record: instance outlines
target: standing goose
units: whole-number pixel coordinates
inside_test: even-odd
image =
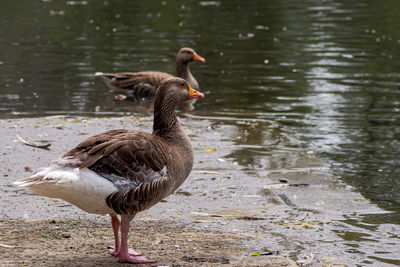
[[[112,89],[125,89],[132,90],[133,93],[139,97],[152,97],[155,95],[156,89],[162,80],[163,80],[174,76],[166,72],[150,71],[142,71],[140,72],[110,73],[97,73],[97,75],[102,76],[106,84]],[[205,59],[200,56],[191,48],[181,48],[176,57],[177,76],[186,80],[190,86],[196,90],[199,89],[198,83],[191,73],[189,67],[188,62],[195,61],[205,62]]]
[[[90,137],[68,152],[60,159],[28,178],[13,182],[17,185],[31,188],[37,194],[53,198],[60,198],[74,205],[87,212],[97,214],[110,214],[115,241],[115,249],[109,250],[111,254],[118,257],[118,262],[139,263],[151,263],[155,262],[128,247],[128,235],[130,222],[138,212],[148,209],[175,191],[185,180],[191,171],[193,163],[193,149],[190,141],[177,119],[174,110],[178,104],[191,99],[201,98],[205,96],[190,87],[186,81],[180,78],[170,78],[161,82],[157,89],[154,104],[153,134],[136,131],[120,129],[110,131]],[[119,227],[121,232],[121,241],[119,237]],[[121,222],[117,216],[121,216]]]

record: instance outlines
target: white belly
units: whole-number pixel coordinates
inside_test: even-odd
[[[51,170],[51,168],[47,168],[41,172],[44,172],[46,179],[41,183],[37,184],[33,184],[29,186],[35,193],[52,198],[60,198],[72,204],[89,213],[100,214],[114,214],[113,210],[106,205],[106,197],[112,193],[118,190],[110,181],[98,175],[93,171],[86,169],[82,170],[69,168],[55,170]]]

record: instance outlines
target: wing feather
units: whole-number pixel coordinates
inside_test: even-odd
[[[114,183],[118,190],[107,198],[107,204],[119,214],[133,214],[147,207],[151,206],[153,202],[161,200],[161,195],[157,192],[165,186],[167,177],[166,161],[164,156],[168,154],[156,140],[152,135],[140,132],[123,130],[115,130],[91,137],[81,143],[75,148],[65,154],[64,156],[76,159],[77,167],[81,168],[88,168],[105,178]]]
[[[170,74],[164,72],[150,71],[143,71],[141,72],[137,72],[115,73],[103,73],[102,75],[106,82],[112,86],[117,87],[123,89],[133,90],[136,95],[145,97],[146,96],[154,96],[156,89],[161,81],[165,79],[173,76]]]

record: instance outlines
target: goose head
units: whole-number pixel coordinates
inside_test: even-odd
[[[205,62],[205,59],[197,54],[193,49],[185,47],[180,49],[176,57],[177,62],[187,63],[193,61]]]
[[[173,105],[175,106],[179,104],[192,99],[202,98],[205,96],[201,93],[191,87],[184,79],[175,77],[173,78],[167,78],[162,81],[157,89],[156,97],[155,101],[162,102],[161,106],[168,105]]]

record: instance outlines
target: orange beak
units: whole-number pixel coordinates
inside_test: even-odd
[[[206,60],[200,56],[196,53],[194,53],[193,58],[194,61],[199,61],[205,63]]]
[[[189,85],[189,96],[188,100],[189,99],[204,98],[204,94],[201,94],[203,93],[197,91],[191,87]]]

